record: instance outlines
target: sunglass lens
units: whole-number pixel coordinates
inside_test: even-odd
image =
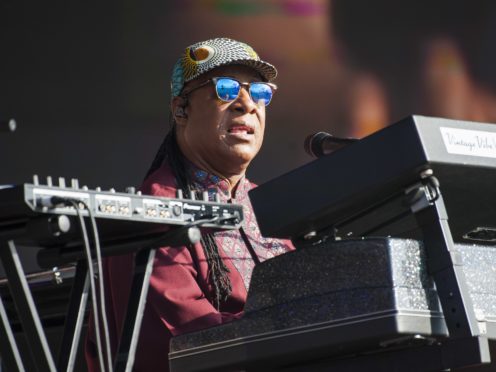
[[[267,106],[270,102],[272,98],[272,91],[271,87],[267,84],[263,83],[251,83],[250,88],[250,94],[254,102],[258,103],[256,104]]]
[[[224,101],[233,101],[238,97],[240,89],[240,83],[235,80],[227,78],[221,78],[217,80],[216,87],[217,94],[220,99]]]

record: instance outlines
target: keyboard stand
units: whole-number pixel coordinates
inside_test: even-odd
[[[89,276],[87,264],[81,249],[77,257],[76,272],[74,281],[57,364],[51,351],[20,260],[15,243],[15,238],[25,235],[25,229],[17,228],[10,231],[2,231],[0,237],[0,258],[4,267],[9,287],[29,349],[29,355],[21,355],[1,299],[0,300],[0,315],[1,319],[0,330],[0,353],[3,364],[8,371],[25,371],[31,364],[39,372],[73,371],[78,345],[81,340],[81,334],[89,292]],[[101,251],[105,256],[125,252],[137,252],[135,256],[135,266],[125,320],[117,354],[114,363],[114,371],[131,371],[145,305],[156,248],[163,246],[192,244],[192,237],[200,233],[197,228],[185,226],[172,229],[158,237],[147,237],[138,239],[131,244],[127,241],[103,246]],[[45,256],[41,255],[46,262],[50,261],[55,265],[75,259],[74,250],[68,253],[70,258],[64,257],[64,249],[50,248]]]

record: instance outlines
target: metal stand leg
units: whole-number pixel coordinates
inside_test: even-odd
[[[36,308],[15,246],[13,239],[0,242],[0,257],[2,260],[12,296],[16,306],[31,354],[34,364],[39,371],[56,371],[55,364]]]
[[[166,234],[149,245],[150,249],[143,249],[136,254],[135,261],[135,268],[131,290],[121,337],[114,364],[116,372],[122,371],[131,372],[134,362],[135,353],[138,341],[140,328],[145,306],[151,273],[153,268],[153,263],[157,247],[164,246],[175,246],[195,243],[200,240],[201,236],[200,230],[196,227],[187,226],[169,230]]]
[[[88,297],[89,289],[89,275],[86,261],[81,260],[77,263],[75,276],[70,299],[67,317],[64,327],[64,332],[61,345],[59,352],[58,366],[58,370],[70,372],[74,369],[74,365],[81,334]]]
[[[479,336],[480,332],[475,315],[472,301],[467,287],[466,280],[462,267],[462,263],[458,253],[454,249],[454,244],[448,223],[447,215],[441,195],[433,206],[416,213],[416,219],[423,232],[426,249],[428,268],[434,279],[449,332],[451,338]]]
[[[25,370],[22,361],[10,324],[3,303],[2,299],[0,297],[0,315],[2,323],[0,327],[0,348],[1,364],[5,367],[7,371],[11,371],[20,372]]]
[[[122,371],[131,372],[134,362],[134,358],[138,340],[139,332],[146,302],[147,295],[156,249],[150,249],[138,252],[135,258],[135,267],[132,285],[122,333],[117,354],[115,360],[115,366],[114,370],[117,372]]]

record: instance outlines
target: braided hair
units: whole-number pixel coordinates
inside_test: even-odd
[[[167,162],[176,178],[178,189],[181,189],[184,195],[189,198],[195,192],[193,182],[187,171],[184,157],[178,145],[176,137],[176,126],[172,119],[172,114],[170,117],[171,124],[171,128],[165,137],[145,177],[146,178],[155,171],[160,168],[164,161]],[[214,298],[210,300],[214,303],[215,307],[219,310],[221,302],[225,302],[232,291],[232,286],[228,276],[229,270],[221,259],[219,252],[219,248],[212,233],[203,234],[200,242],[202,246],[207,260],[208,268],[208,279],[211,283],[214,289]]]

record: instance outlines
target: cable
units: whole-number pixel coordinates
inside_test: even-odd
[[[104,371],[103,366],[103,356],[101,343],[99,326],[100,322],[98,314],[98,302],[99,307],[105,342],[104,344],[106,351],[106,358],[109,372],[113,371],[112,363],[110,341],[106,311],[104,289],[103,275],[102,258],[98,231],[95,218],[91,210],[85,202],[68,198],[57,198],[52,199],[53,204],[58,204],[61,202],[65,204],[69,203],[75,208],[79,217],[85,241],[85,247],[91,279],[93,303],[93,309],[95,316],[95,330],[97,333],[97,347],[99,351],[99,359],[101,370]],[[97,263],[98,270],[99,290],[97,295],[94,280],[94,276],[93,267],[86,227],[79,208],[81,204],[88,212],[92,227],[94,237],[95,251],[95,259]]]
[[[75,209],[78,216],[84,243],[86,257],[87,261],[90,280],[90,286],[92,297],[92,302],[93,312],[95,315],[94,319],[98,358],[100,366],[100,371],[105,372],[103,361],[104,361],[100,336],[100,333],[98,317],[98,309],[97,305],[98,299],[96,292],[95,277],[93,266],[89,241],[85,223],[84,224],[84,219],[79,208],[78,201],[70,199],[64,199],[64,203],[70,203]]]
[[[88,212],[93,230],[95,247],[96,258],[99,274],[98,278],[99,280],[100,308],[104,333],[108,367],[108,371],[112,372],[113,368],[112,363],[110,341],[108,326],[108,322],[106,314],[106,310],[104,290],[102,259],[99,237],[96,221],[92,211],[90,209],[83,201],[82,203]]]
[[[95,329],[97,341],[97,347],[101,371],[106,371],[103,367],[103,356],[100,336],[98,306],[100,302],[100,309],[101,321],[104,331],[106,355],[107,357],[108,371],[112,372],[112,368],[110,344],[110,339],[108,329],[108,323],[106,315],[103,276],[102,258],[98,232],[95,219],[91,210],[85,202],[80,200],[54,196],[50,201],[53,206],[61,204],[66,205],[71,205],[75,209],[80,221],[81,229],[83,234],[86,256],[88,263],[88,267],[90,274],[90,281],[93,300],[93,309],[95,320]],[[93,264],[87,231],[84,221],[79,208],[81,205],[88,211],[94,235],[96,260],[99,274],[98,276],[99,282],[99,298],[96,290],[96,286],[94,280],[95,277],[93,269]]]

